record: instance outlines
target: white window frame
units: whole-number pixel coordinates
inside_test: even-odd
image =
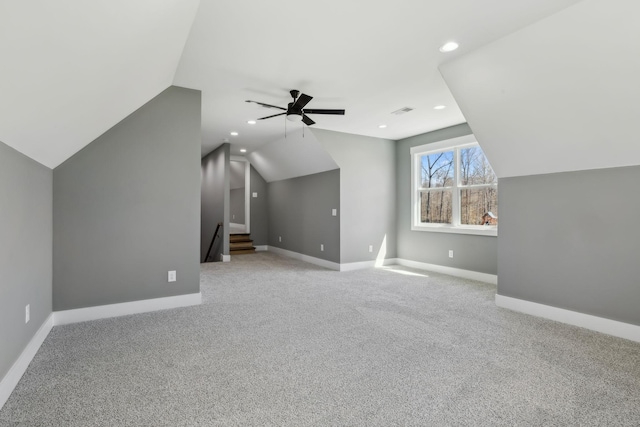
[[[460,192],[461,188],[459,176],[459,150],[479,145],[474,135],[463,136],[410,148],[411,164],[411,230],[418,231],[438,232],[476,235],[497,236],[498,226],[472,225],[460,225]],[[443,190],[452,189],[452,224],[420,223],[420,200],[419,193],[421,186],[420,164],[422,156],[444,151],[453,151],[455,165],[455,185],[451,187],[444,187]],[[463,186],[470,188],[487,186],[484,184],[474,186]]]

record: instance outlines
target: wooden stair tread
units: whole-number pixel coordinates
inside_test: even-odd
[[[236,242],[230,242],[230,249],[238,249],[249,248],[253,247],[253,243],[252,240],[248,240],[250,241]]]
[[[250,237],[250,234],[246,233],[233,233],[235,234],[230,234],[230,242],[248,241],[252,241]]]
[[[252,248],[246,249],[242,249],[230,250],[230,254],[234,255],[245,254],[250,254],[255,253],[255,249],[253,246]]]
[[[253,241],[250,236],[250,233],[230,233],[230,254],[236,255],[243,254],[248,254],[255,253],[255,248],[253,245]]]

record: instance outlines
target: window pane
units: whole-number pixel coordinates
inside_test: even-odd
[[[432,191],[424,191],[420,193],[420,223],[432,223],[451,224],[452,214],[452,190],[434,190]]]
[[[467,189],[460,189],[461,224],[466,225],[497,225],[498,221],[498,212],[497,189],[495,186]]]
[[[460,185],[467,185],[484,184],[497,183],[497,178],[480,147],[472,147],[468,148],[460,149]]]
[[[421,156],[420,160],[421,164],[421,188],[429,188],[448,187],[453,186],[454,170],[453,157],[453,150]]]

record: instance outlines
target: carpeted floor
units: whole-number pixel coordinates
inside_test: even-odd
[[[265,252],[234,257],[231,263],[203,264],[201,278],[204,303],[200,306],[55,327],[0,413],[0,426],[515,426],[640,426],[640,344],[496,308],[494,302],[495,286],[401,267],[339,273]]]

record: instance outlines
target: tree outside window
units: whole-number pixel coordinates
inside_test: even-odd
[[[412,148],[414,190],[413,203],[414,229],[422,228],[428,230],[436,227],[438,232],[456,228],[484,230],[493,229],[494,236],[497,227],[498,219],[497,178],[481,148],[475,141],[469,142],[442,148],[443,144],[431,144]],[[427,150],[433,146],[439,149]]]

